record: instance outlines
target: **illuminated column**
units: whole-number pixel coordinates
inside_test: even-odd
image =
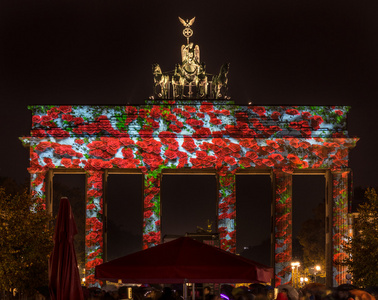
[[[348,170],[343,172],[332,172],[332,269],[333,287],[347,282],[346,276],[348,267],[339,265],[347,256],[347,255],[342,248],[348,234]]]
[[[52,216],[53,214],[53,178],[54,174],[52,169],[49,169],[46,174],[45,179],[45,190],[46,202],[45,200],[47,212]]]
[[[103,197],[103,202],[102,200],[103,206],[102,205],[103,211],[103,215],[102,213],[103,219],[103,261],[106,262],[108,261],[108,225],[108,203],[107,199],[108,189],[108,175],[109,177],[108,169],[104,169],[103,180],[103,191],[102,189]]]
[[[31,191],[31,195],[38,206],[39,207],[43,209],[46,209],[46,203],[48,203],[48,201],[46,201],[46,185],[50,187],[50,183],[48,179],[53,177],[49,176],[45,176],[49,173],[45,170],[37,170],[39,171],[33,170],[34,171],[29,170],[31,178],[31,183],[30,187]],[[52,213],[52,208],[50,205],[48,208],[50,213]]]
[[[234,253],[236,252],[236,211],[235,182],[235,175],[231,174],[228,174],[224,176],[218,176],[219,180],[218,212],[218,230],[220,237],[221,249]]]
[[[155,172],[148,173],[144,175],[144,187],[143,226],[143,250],[157,245],[161,243],[161,233],[160,194],[160,186],[161,174]]]
[[[274,201],[273,205],[274,229],[273,235],[274,245],[274,258],[275,280],[275,286],[288,283],[291,281],[292,242],[292,175],[281,171],[274,171],[272,177]]]
[[[88,170],[86,176],[86,235],[85,240],[86,262],[86,284],[90,286],[96,286],[100,287],[99,281],[94,278],[95,267],[103,262],[103,185],[103,171],[93,170]]]

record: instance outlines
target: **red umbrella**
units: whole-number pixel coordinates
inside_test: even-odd
[[[247,259],[192,239],[188,237],[182,237],[175,240],[141,251],[102,264],[95,267],[95,277],[102,280],[115,281],[121,279],[126,283],[182,283],[186,282],[197,283],[220,283],[269,282],[273,274],[273,269],[269,267],[259,264]]]
[[[55,226],[54,241],[54,248],[49,261],[49,285],[50,295],[52,300],[62,300],[71,299],[84,300],[77,263],[73,241],[74,237],[77,233],[77,229],[74,218],[68,198],[61,198],[57,221]]]
[[[352,295],[356,296],[356,299],[358,296],[358,299],[363,300],[375,300],[375,297],[369,293],[363,290],[354,289],[349,291]]]

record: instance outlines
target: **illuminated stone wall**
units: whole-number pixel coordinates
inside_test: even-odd
[[[87,283],[95,286],[94,267],[103,262],[103,174],[105,170],[138,170],[144,174],[144,210],[143,247],[147,248],[161,243],[160,206],[160,178],[162,170],[212,170],[219,177],[218,222],[222,250],[236,252],[236,217],[235,176],[239,171],[254,173],[257,169],[273,173],[275,197],[275,218],[274,227],[276,284],[288,283],[291,279],[289,264],[291,259],[291,173],[300,170],[330,170],[337,173],[347,170],[349,149],[354,147],[358,139],[348,137],[346,126],[348,107],[342,106],[239,106],[230,101],[166,101],[148,100],[144,106],[89,106],[84,105],[64,106],[32,106],[32,128],[30,137],[21,138],[25,145],[30,147],[30,166],[32,193],[39,205],[46,206],[46,175],[49,170],[83,171],[87,173],[86,271]],[[343,241],[336,235],[343,232],[344,224],[339,221],[343,219],[348,198],[347,193],[341,193],[346,186],[343,175],[334,179],[335,196],[334,201],[334,252],[340,256],[342,252],[339,244]],[[341,283],[343,278],[335,276],[342,272],[335,267],[334,279]]]

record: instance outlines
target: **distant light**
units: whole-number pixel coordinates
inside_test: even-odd
[[[300,262],[292,262],[291,265],[293,267],[299,267],[300,266]]]
[[[229,300],[229,297],[224,294],[220,294],[220,297],[224,299]]]
[[[252,105],[252,102],[248,102],[248,105]]]

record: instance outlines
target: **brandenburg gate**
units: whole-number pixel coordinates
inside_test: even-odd
[[[292,238],[292,176],[305,174],[322,175],[326,177],[326,259],[327,285],[334,286],[346,282],[346,268],[337,264],[346,256],[341,245],[348,233],[348,221],[349,179],[348,156],[358,139],[348,137],[346,125],[349,106],[277,106],[237,105],[227,95],[229,64],[223,64],[218,74],[212,75],[206,72],[206,65],[200,61],[199,46],[189,42],[193,20],[182,21],[187,43],[181,47],[182,61],[170,72],[163,72],[157,64],[153,65],[154,93],[143,105],[106,106],[86,105],[41,105],[28,107],[32,112],[32,127],[30,136],[21,138],[25,146],[30,148],[31,193],[40,207],[52,213],[52,189],[53,175],[63,173],[81,173],[86,175],[86,282],[95,286],[94,267],[106,260],[107,231],[106,226],[107,211],[106,190],[108,173],[138,173],[144,175],[143,200],[143,248],[149,248],[161,243],[160,182],[162,174],[197,173],[214,174],[218,178],[217,227],[222,249],[232,252],[236,251],[236,215],[235,176],[239,174],[265,174],[270,176],[273,192],[271,205],[272,225],[271,233],[273,266],[275,271],[274,286],[291,282]]]

